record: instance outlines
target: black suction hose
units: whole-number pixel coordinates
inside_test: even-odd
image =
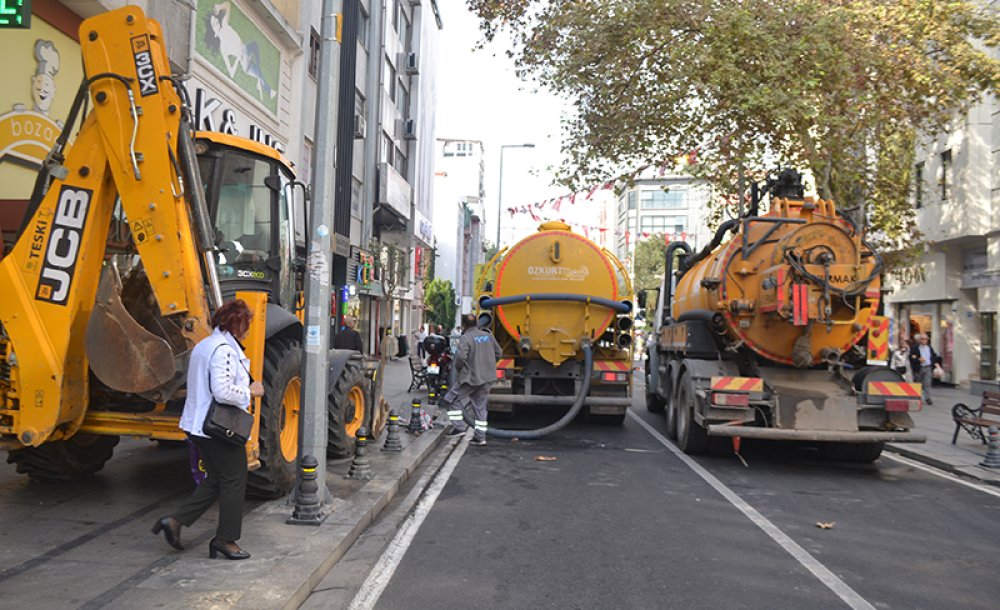
[[[593,355],[589,340],[582,340],[581,347],[584,357],[584,375],[579,393],[568,412],[562,418],[547,426],[532,430],[512,430],[490,427],[486,431],[488,435],[499,438],[514,438],[530,440],[540,438],[564,428],[575,418],[582,408],[589,392],[593,370]],[[475,427],[475,422],[463,408],[463,419],[469,427]]]

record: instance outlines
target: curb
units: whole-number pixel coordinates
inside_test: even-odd
[[[986,478],[974,472],[934,457],[922,452],[912,450],[900,445],[886,444],[885,450],[939,469],[956,476],[968,479],[972,479],[978,483],[995,487],[1000,487],[1000,480],[990,478]]]

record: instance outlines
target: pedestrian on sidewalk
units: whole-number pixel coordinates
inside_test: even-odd
[[[907,381],[912,381],[912,374],[908,371],[910,349],[908,340],[901,339],[898,348],[894,350],[891,356],[890,363],[891,368],[899,373]]]
[[[385,328],[384,331],[382,345],[383,353],[386,359],[386,360],[393,361],[398,353],[398,341],[391,328]]]
[[[423,344],[424,339],[429,335],[426,329],[426,325],[420,325],[417,330],[413,333],[416,340],[417,348],[417,354],[422,361],[425,357],[425,350]]]
[[[487,416],[487,404],[491,384],[496,378],[496,364],[502,353],[499,345],[493,336],[485,329],[477,328],[475,315],[470,313],[462,315],[461,322],[463,331],[459,339],[454,364],[458,382],[452,386],[442,400],[453,428],[448,436],[457,436],[465,433],[467,426],[463,418],[464,407],[471,404],[474,416],[474,437],[471,444],[482,446],[486,444]]]
[[[360,334],[356,329],[356,321],[354,317],[349,315],[344,317],[344,328],[337,332],[333,342],[333,349],[344,349],[353,350],[363,354],[364,348],[362,338]]]
[[[220,553],[227,559],[245,559],[251,557],[236,544],[241,535],[242,517],[247,478],[246,447],[209,437],[202,429],[212,401],[248,410],[252,398],[264,395],[262,383],[251,380],[249,364],[239,340],[246,336],[253,314],[243,300],[233,300],[222,305],[212,317],[213,333],[198,343],[192,351],[187,376],[187,395],[179,424],[198,450],[207,472],[207,477],[181,507],[171,515],[161,517],[153,527],[153,534],[164,533],[167,542],[176,549],[183,550],[180,538],[180,526],[191,526],[218,498],[219,504],[219,518],[215,536],[209,544],[210,559]]]
[[[930,392],[933,380],[934,365],[939,362],[939,358],[935,351],[929,344],[929,337],[925,334],[916,335],[917,344],[910,348],[909,361],[914,380],[922,384],[923,398],[927,405],[933,404]]]

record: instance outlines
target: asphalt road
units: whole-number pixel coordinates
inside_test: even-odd
[[[503,608],[996,608],[1000,602],[1000,552],[1000,497],[917,469],[885,456],[871,466],[822,461],[809,449],[784,444],[743,442],[748,469],[722,446],[709,456],[685,461],[630,416],[621,428],[577,423],[545,440],[512,442],[492,439],[487,447],[468,447],[375,606],[384,609],[492,607]],[[647,413],[637,399],[633,414],[662,431],[663,417]],[[829,530],[817,527],[819,522],[834,524]]]

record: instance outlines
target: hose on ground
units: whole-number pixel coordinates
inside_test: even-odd
[[[567,413],[557,421],[544,427],[532,430],[510,430],[492,427],[487,428],[486,433],[491,436],[499,438],[515,438],[527,440],[538,439],[564,428],[575,418],[582,408],[589,392],[593,370],[593,354],[589,341],[584,340],[580,343],[584,357],[584,374],[579,392],[574,402]],[[475,426],[475,420],[463,408],[463,419],[471,429]]]

